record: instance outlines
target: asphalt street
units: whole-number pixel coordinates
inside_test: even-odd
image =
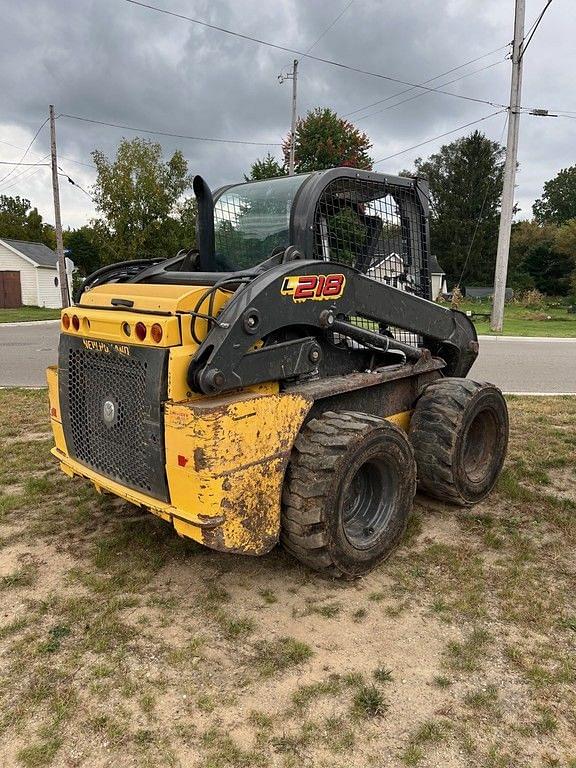
[[[576,339],[538,339],[481,337],[480,342],[480,355],[469,375],[476,380],[491,381],[507,392],[522,393],[576,393]],[[16,386],[45,387],[45,368],[57,361],[59,322],[13,325],[0,324],[0,386]]]

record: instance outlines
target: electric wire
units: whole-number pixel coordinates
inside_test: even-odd
[[[421,92],[393,104],[362,116],[355,118],[355,122],[361,121],[402,105],[409,102],[427,95],[429,94]],[[494,62],[472,72],[462,75],[443,84],[446,85],[462,80],[468,77],[485,71],[505,62],[508,59],[504,58]]]
[[[30,167],[26,167],[11,177],[8,182],[4,182],[1,186],[5,186],[1,193],[3,194],[10,189],[19,184],[26,179],[28,179],[35,175],[44,167],[48,167],[50,164],[42,162],[50,158],[50,153],[41,158],[40,165],[36,170],[32,170]]]
[[[190,135],[186,135],[164,131],[159,131],[99,120],[66,113],[62,113],[59,117],[63,117],[75,120],[127,130],[154,135],[184,139],[199,141],[203,141],[220,143],[261,146],[282,146],[281,142],[261,142],[244,140],[202,137]]]
[[[467,66],[507,48],[510,48],[511,44],[509,43],[461,64],[424,81],[421,85],[426,85]],[[343,114],[342,117],[348,117],[357,113],[399,97],[416,89],[415,87],[410,87],[372,103]],[[440,85],[447,85],[447,82]]]
[[[312,50],[320,41],[337,23],[348,10],[355,1],[356,0],[350,0],[348,3],[329,25],[319,36],[311,46],[307,49],[306,54],[309,54]]]
[[[497,115],[507,111],[507,109],[501,109],[492,113],[443,133],[387,156],[374,161],[373,165],[375,165],[403,154],[439,139],[489,119]]]
[[[380,73],[377,73],[348,65],[337,61],[317,56],[286,46],[273,43],[200,20],[143,2],[139,0],[123,0],[128,3],[164,14],[233,36],[275,49],[293,54],[297,56],[310,59],[346,70],[396,83],[446,95],[471,102],[504,108],[506,105],[484,99],[464,95],[407,81]]]
[[[45,118],[45,119],[37,130],[32,139],[26,148],[23,154],[20,159],[20,163],[24,160],[39,134],[50,118]],[[4,181],[10,176],[11,176],[17,164],[14,164],[14,168],[7,174],[0,179],[0,184]]]
[[[491,188],[490,179],[487,179],[485,195],[484,196],[479,215],[476,220],[475,226],[461,273],[456,287],[460,288],[461,283],[470,258],[473,246],[479,227],[487,200],[489,192]],[[503,127],[498,143],[501,146],[509,117],[509,113],[507,110]]]
[[[551,4],[552,0],[547,0],[547,2],[540,14],[529,30],[527,34],[524,39],[527,42],[522,41],[522,49],[520,55],[520,59],[522,59],[535,33],[547,10]]]

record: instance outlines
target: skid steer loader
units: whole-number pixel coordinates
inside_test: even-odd
[[[402,537],[417,489],[457,505],[474,505],[490,492],[500,472],[507,447],[508,423],[506,404],[497,387],[465,378],[479,353],[476,332],[468,317],[431,301],[427,187],[424,181],[339,168],[307,174],[226,186],[213,194],[199,175],[193,184],[198,206],[198,248],[165,260],[137,260],[105,266],[86,279],[74,305],[62,311],[58,366],[47,369],[55,454],[65,474],[87,478],[102,492],[109,492],[147,510],[171,524],[178,533],[219,551],[262,555],[279,542],[303,563],[332,576],[355,577],[367,572],[390,553]]]

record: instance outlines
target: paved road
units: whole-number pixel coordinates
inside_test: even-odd
[[[470,373],[471,378],[493,382],[506,392],[523,393],[576,393],[576,339],[562,339],[558,340],[538,339],[480,337],[480,354]]]
[[[506,392],[561,393],[576,393],[576,339],[566,340],[545,340],[498,338],[483,337],[480,342],[480,355],[471,372],[472,378],[494,382]],[[0,386],[45,386],[44,368],[57,361],[58,322],[41,324],[29,324],[14,326],[0,325]]]

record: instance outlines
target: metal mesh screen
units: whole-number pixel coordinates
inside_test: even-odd
[[[314,221],[314,258],[344,263],[358,269],[368,277],[427,299],[431,297],[426,244],[426,223],[414,189],[410,187],[397,186],[375,180],[342,178],[333,181],[325,189],[317,203]],[[381,332],[390,332],[395,338],[413,345],[420,344],[420,338],[401,328],[380,328]],[[350,320],[360,326],[376,330],[374,321],[356,315]]]
[[[147,415],[145,393],[146,387],[147,363],[126,357],[116,356],[112,359],[107,355],[83,349],[70,349],[68,357],[69,384],[68,395],[71,429],[71,453],[81,462],[107,476],[148,493],[152,491],[150,472],[147,461],[145,424]],[[107,426],[102,419],[103,404],[107,399],[114,404],[115,414],[114,422]]]

